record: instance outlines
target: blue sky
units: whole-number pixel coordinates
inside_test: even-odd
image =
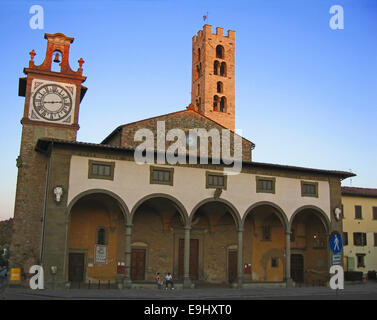
[[[330,0],[178,1],[133,1],[59,0],[3,1],[0,12],[0,34],[2,41],[0,53],[2,113],[1,142],[3,153],[1,158],[2,178],[0,186],[0,220],[13,216],[14,200],[17,174],[16,161],[19,151],[24,98],[18,96],[18,78],[23,76],[23,68],[27,66],[31,49],[36,50],[35,64],[41,64],[46,48],[44,33],[61,32],[76,39],[71,46],[70,61],[72,69],[77,69],[80,56],[85,60],[84,69],[88,91],[81,105],[78,141],[99,142],[118,125],[183,109],[190,103],[191,79],[191,39],[203,25],[203,15],[209,12],[209,22],[214,29],[218,26],[236,31],[236,128],[242,129],[244,136],[256,144],[253,154],[255,161],[356,172],[357,177],[352,178],[352,186],[377,187],[377,149],[375,140],[377,135],[377,0]],[[329,27],[330,7],[337,4],[344,8],[344,30],[333,30]],[[37,4],[44,8],[44,30],[34,30],[29,27],[30,7]],[[342,185],[351,185],[349,178]]]

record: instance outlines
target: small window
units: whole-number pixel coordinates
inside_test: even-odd
[[[372,207],[373,213],[373,220],[377,220],[377,207]]]
[[[344,246],[348,245],[348,232],[343,232],[343,244]]]
[[[366,233],[355,232],[354,234],[353,232],[354,240],[354,245],[357,246],[366,246],[367,244]]]
[[[173,185],[173,176],[174,170],[173,168],[169,168],[155,167],[151,166],[150,169],[150,183],[152,184],[156,184]]]
[[[219,73],[219,68],[220,64],[219,61],[215,60],[214,63],[214,75],[218,75]]]
[[[214,111],[218,111],[218,108],[219,98],[216,94],[213,99],[213,109]]]
[[[272,257],[271,260],[271,267],[274,268],[278,268],[278,258],[274,257]]]
[[[224,47],[220,45],[219,44],[216,48],[216,57],[222,59],[224,59]]]
[[[301,181],[301,195],[303,196],[318,197],[318,183],[316,182],[309,182]]]
[[[105,245],[106,243],[106,232],[105,228],[101,227],[97,229],[96,244],[101,245]]]
[[[226,97],[221,97],[220,104],[220,110],[221,112],[225,112],[226,104]]]
[[[275,178],[259,177],[257,175],[256,180],[256,192],[259,193],[275,193]]]
[[[270,226],[262,226],[262,240],[265,241],[270,241],[271,239],[271,230]]]
[[[355,219],[362,219],[362,207],[359,205],[355,205]]]
[[[219,173],[207,172],[206,173],[206,188],[215,188],[226,189],[227,180],[227,176]]]
[[[224,62],[222,62],[220,66],[220,76],[226,76],[226,63]]]
[[[365,254],[356,254],[357,260],[357,266],[358,268],[362,267],[361,268],[365,267]]]
[[[223,93],[223,83],[220,81],[218,81],[217,84],[217,93]]]
[[[374,246],[377,247],[377,233],[374,233]]]
[[[102,179],[113,180],[114,178],[114,172],[115,162],[106,162],[89,160],[89,167],[88,178],[91,179]]]

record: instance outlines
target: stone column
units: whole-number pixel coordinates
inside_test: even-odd
[[[243,263],[243,228],[239,228],[238,231],[238,238],[237,257],[237,282],[238,288],[241,288],[243,285],[244,268]]]
[[[131,278],[131,242],[132,228],[132,224],[126,224],[126,228],[125,247],[125,271],[124,284],[125,288],[131,288],[132,283]]]
[[[291,287],[293,286],[293,282],[291,278],[291,257],[290,238],[291,234],[290,230],[287,230],[285,234],[286,249],[285,260],[286,258],[285,265],[285,277],[286,285],[287,287]]]
[[[189,274],[190,258],[190,233],[191,227],[189,226],[185,226],[184,228],[185,232],[184,239],[184,274],[183,287],[186,288],[191,288],[191,282]]]

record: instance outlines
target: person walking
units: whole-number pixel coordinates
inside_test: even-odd
[[[174,284],[172,280],[172,276],[171,273],[168,273],[165,278],[166,282],[166,286],[165,290],[168,290],[169,284],[171,285],[171,290],[174,290]]]
[[[159,273],[157,273],[156,276],[155,280],[156,278],[157,288],[160,289],[161,289],[163,285],[163,282],[161,278]]]

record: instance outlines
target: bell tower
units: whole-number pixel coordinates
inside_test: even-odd
[[[78,122],[80,103],[87,89],[81,84],[87,79],[82,74],[84,60],[80,57],[78,71],[73,71],[69,65],[69,55],[70,45],[74,39],[61,33],[46,34],[47,48],[44,60],[39,66],[34,63],[35,51],[30,52],[29,66],[23,70],[26,76],[19,79],[19,96],[25,97],[23,116],[21,120],[22,130],[20,153],[17,159],[18,172],[14,216],[14,231],[12,241],[10,262],[12,266],[23,268],[27,273],[29,266],[40,262],[41,238],[45,197],[50,190],[46,190],[46,179],[48,179],[49,162],[47,156],[36,151],[35,147],[39,138],[46,137],[75,141],[79,127]],[[56,63],[58,68],[51,68]]]
[[[234,131],[235,125],[235,32],[228,29],[228,35],[224,36],[223,32],[223,28],[218,27],[215,34],[212,33],[212,26],[207,24],[192,39],[192,104],[197,107],[199,112],[219,123],[225,127]]]

